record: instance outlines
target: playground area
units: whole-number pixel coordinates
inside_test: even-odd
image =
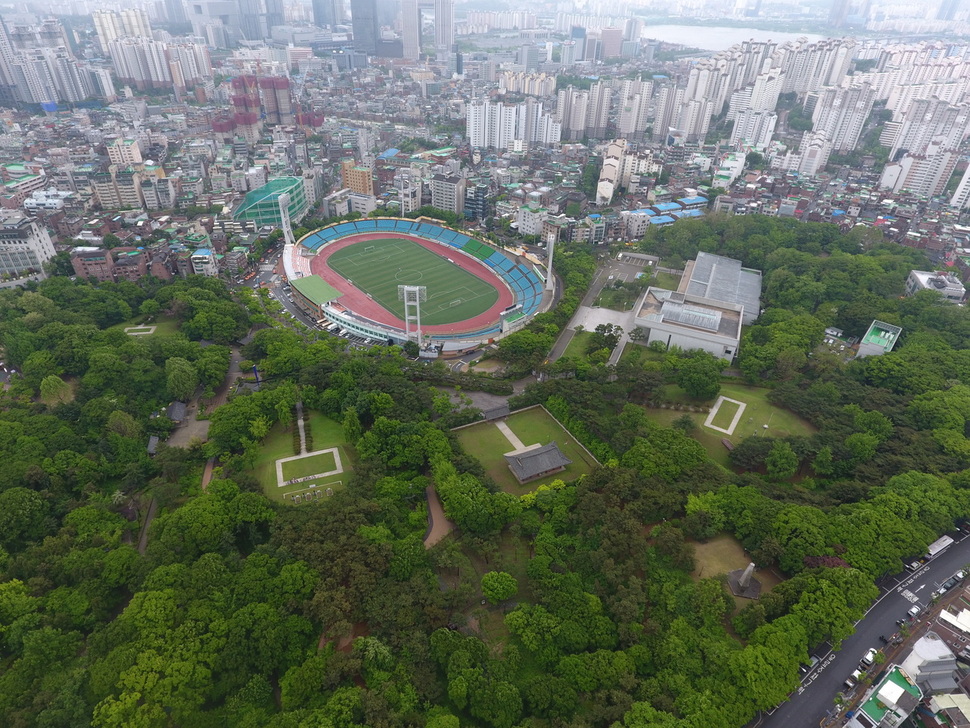
[[[532,407],[511,414],[497,421],[483,422],[461,428],[456,431],[459,440],[465,451],[479,460],[489,475],[503,491],[516,495],[532,492],[540,485],[549,484],[555,480],[572,481],[592,471],[598,464],[594,457],[548,412],[543,407]],[[554,441],[562,452],[571,462],[563,471],[520,484],[509,468],[503,455],[530,445],[544,445]]]
[[[277,422],[264,439],[254,470],[266,496],[275,501],[294,505],[325,498],[344,488],[352,471],[351,452],[344,438],[341,424],[316,412],[311,412],[304,425],[312,434],[315,450],[294,455],[293,428],[297,427],[296,421],[287,428]]]

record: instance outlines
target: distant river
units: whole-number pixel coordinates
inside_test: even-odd
[[[804,37],[813,42],[824,38],[818,35],[781,32],[751,28],[672,25],[645,25],[643,33],[643,37],[679,44],[704,50],[718,51],[727,49],[746,40],[784,42]]]

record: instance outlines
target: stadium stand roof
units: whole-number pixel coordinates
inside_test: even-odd
[[[313,275],[297,278],[289,281],[292,286],[302,295],[309,300],[317,304],[322,304],[340,297],[343,293],[329,284],[318,275]]]

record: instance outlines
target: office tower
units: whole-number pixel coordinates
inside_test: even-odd
[[[601,56],[603,59],[621,57],[624,35],[623,29],[615,27],[610,27],[601,29]]]
[[[320,27],[330,27],[342,22],[342,12],[338,12],[337,3],[333,0],[313,0],[312,5],[314,24]]]
[[[401,0],[401,10],[403,57],[408,60],[416,60],[420,59],[421,41],[421,19],[418,0]]]
[[[239,4],[234,0],[195,0],[187,5],[194,35],[205,38],[209,45],[218,48],[225,48],[234,47],[242,37]]]
[[[518,60],[518,64],[521,65],[526,72],[533,72],[538,70],[539,62],[539,48],[533,44],[526,44],[519,47]]]
[[[577,54],[581,53],[581,50],[576,42],[571,40],[562,42],[560,62],[563,66],[568,67],[574,65],[579,59],[577,58]]]
[[[573,62],[577,62],[585,60],[586,35],[586,28],[579,26],[572,26],[570,29],[570,40],[576,44],[575,54],[574,52]]]
[[[876,93],[870,84],[864,83],[858,86],[834,88],[825,88],[809,96],[815,101],[812,118],[814,131],[824,133],[836,151],[851,151],[856,147],[864,125],[871,112]]]
[[[961,0],[942,0],[936,14],[936,19],[949,21],[954,19],[955,15],[960,10]]]
[[[282,0],[239,0],[239,14],[241,31],[245,39],[253,41],[268,40],[271,36],[271,30],[273,26],[283,25],[284,20]]]
[[[434,23],[435,37],[435,47],[437,51],[450,52],[454,45],[454,0],[434,0],[434,5],[435,19]]]
[[[378,40],[380,36],[377,15],[377,5],[376,0],[351,0],[353,39],[354,49],[370,55],[377,53]]]
[[[165,14],[169,23],[181,25],[188,22],[188,18],[183,0],[164,0],[164,6]]]

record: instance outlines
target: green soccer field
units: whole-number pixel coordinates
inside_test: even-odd
[[[427,287],[427,301],[421,304],[421,319],[423,324],[430,325],[455,323],[482,314],[496,303],[499,294],[495,287],[413,241],[399,238],[364,241],[339,250],[328,258],[327,265],[373,298],[376,302],[399,318],[404,318],[403,302],[398,300],[398,285],[417,285]]]

